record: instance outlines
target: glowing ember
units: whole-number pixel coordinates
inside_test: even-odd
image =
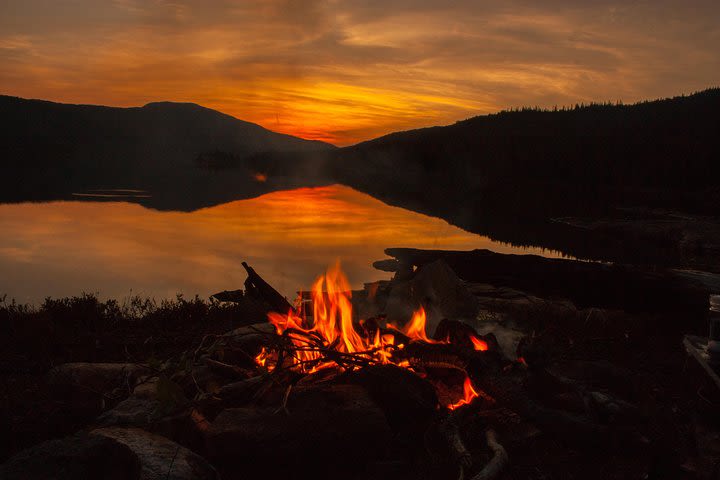
[[[374,325],[370,326],[363,322],[354,323],[349,284],[338,263],[314,282],[311,290],[312,306],[311,316],[303,307],[302,295],[298,298],[296,311],[290,310],[287,314],[269,313],[267,318],[275,327],[276,333],[292,342],[292,349],[286,349],[282,357],[276,352],[271,352],[263,348],[255,360],[258,365],[272,371],[275,367],[270,360],[305,373],[313,373],[324,368],[355,368],[359,359],[366,364],[391,364],[410,369],[410,361],[395,354],[407,347],[406,342],[422,342],[430,344],[448,344],[449,340],[438,341],[428,337],[426,331],[426,311],[421,307],[413,314],[411,320],[402,328],[389,323],[386,330]],[[467,378],[464,385],[463,398],[448,407],[453,409],[471,402],[478,395]],[[488,350],[487,343],[471,336],[475,350]]]
[[[488,349],[488,343],[472,335],[470,335],[470,339],[472,342],[473,346],[476,351],[487,351]]]

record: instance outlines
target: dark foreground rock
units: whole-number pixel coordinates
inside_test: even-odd
[[[107,438],[115,441],[128,447],[137,457],[141,466],[140,480],[214,480],[218,478],[214,468],[203,458],[169,439],[135,428],[108,427],[95,430],[91,434],[97,436]]]
[[[209,456],[226,477],[231,478],[236,474],[248,478],[275,478],[282,473],[296,472],[313,473],[323,479],[326,475],[345,473],[365,464],[371,459],[381,456],[392,434],[382,411],[362,387],[350,385],[332,385],[315,388],[310,388],[290,394],[287,404],[287,412],[281,408],[230,408],[221,412],[213,422],[207,434],[207,445]]]
[[[97,479],[120,480],[214,480],[218,478],[212,466],[200,456],[168,439],[137,428],[108,427],[94,430],[90,433],[82,432],[61,439],[48,441],[18,453],[0,467],[0,478],[10,480],[84,480]]]
[[[58,396],[67,400],[65,414],[81,420],[90,420],[132,392],[136,384],[152,372],[146,367],[138,364],[128,363],[101,363],[75,362],[58,365],[47,372],[47,383]]]
[[[128,445],[108,436],[92,435],[85,433],[79,433],[62,439],[47,441],[18,453],[0,467],[0,478],[7,480],[69,480],[82,479],[133,480],[147,477],[141,477],[141,463],[138,457]]]

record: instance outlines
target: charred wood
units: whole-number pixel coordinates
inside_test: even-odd
[[[487,445],[493,453],[493,457],[483,468],[479,473],[472,477],[472,480],[492,480],[499,477],[504,469],[509,463],[509,457],[504,447],[498,442],[496,433],[493,429],[488,429],[485,434]]]
[[[284,313],[289,311],[293,308],[288,301],[259,275],[256,271],[245,262],[242,262],[242,265],[245,269],[248,275],[245,284],[246,294],[263,299],[270,306],[273,311]]]

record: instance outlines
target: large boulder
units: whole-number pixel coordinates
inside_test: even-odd
[[[98,437],[110,439],[128,447],[136,456],[139,460],[140,468],[140,480],[216,480],[218,476],[214,469],[205,459],[180,445],[164,437],[136,428],[109,427],[93,430],[91,434]]]
[[[198,411],[188,404],[179,402],[173,405],[166,404],[155,398],[134,394],[116,405],[115,407],[105,412],[96,419],[94,423],[95,427],[136,427],[168,438],[184,446],[195,450],[203,448],[204,444],[201,431],[207,427],[205,419]]]
[[[102,413],[95,422],[101,426],[121,425],[132,426],[142,426],[150,424],[157,420],[159,416],[158,412],[161,404],[156,400],[139,396],[132,396],[119,403],[113,408]]]
[[[409,433],[414,436],[422,433],[434,417],[438,409],[438,397],[435,389],[432,384],[407,369],[391,365],[377,365],[364,368],[344,375],[343,381],[361,386],[382,410],[391,426],[395,432]]]
[[[294,472],[313,472],[318,478],[347,473],[382,455],[392,434],[383,413],[364,389],[358,386],[337,384],[299,389],[289,395],[286,411],[281,408],[232,408],[222,411],[212,423],[206,435],[209,456],[220,469],[224,476],[242,475],[248,478],[274,478]]]
[[[0,478],[7,480],[83,480],[96,479],[119,480],[134,480],[142,478],[140,461],[132,449],[124,443],[107,436],[88,435],[87,433],[78,433],[65,438],[47,441],[18,453],[0,467]]]
[[[130,363],[95,363],[77,362],[61,364],[51,369],[48,373],[48,383],[62,387],[70,386],[77,387],[96,392],[108,393],[118,388],[123,388],[127,391],[132,389],[140,378],[151,373],[150,369],[142,365]]]
[[[62,414],[80,424],[88,422],[118,401],[128,396],[135,386],[153,372],[141,365],[128,363],[88,363],[80,362],[61,364],[51,369],[47,375],[47,384],[53,390],[55,397],[62,400]]]
[[[389,293],[385,307],[385,313],[389,319],[405,321],[410,319],[414,311],[423,306],[426,312],[428,324],[427,331],[433,331],[439,322],[444,318],[455,319],[474,319],[479,311],[478,299],[469,292],[465,284],[443,260],[437,260],[419,268],[411,279],[403,281],[394,281]]]
[[[254,358],[267,343],[267,334],[275,333],[275,328],[270,322],[264,322],[238,328],[228,332],[218,337],[207,349],[207,354],[214,359],[226,363],[234,365],[238,365],[251,368],[255,366]]]

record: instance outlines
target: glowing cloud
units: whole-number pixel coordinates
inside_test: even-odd
[[[600,0],[590,2],[513,0],[502,2],[460,0],[449,5],[439,0],[387,2],[350,0],[304,1],[285,0],[243,1],[158,0],[151,2],[136,0],[6,0],[0,6],[0,93],[66,102],[132,106],[159,100],[192,101],[281,132],[345,145],[397,130],[447,123],[508,107],[568,105],[580,102],[615,100],[629,101],[687,93],[716,84],[720,74],[720,57],[715,46],[720,43],[720,2],[701,0],[688,4],[679,0],[631,3]]]

